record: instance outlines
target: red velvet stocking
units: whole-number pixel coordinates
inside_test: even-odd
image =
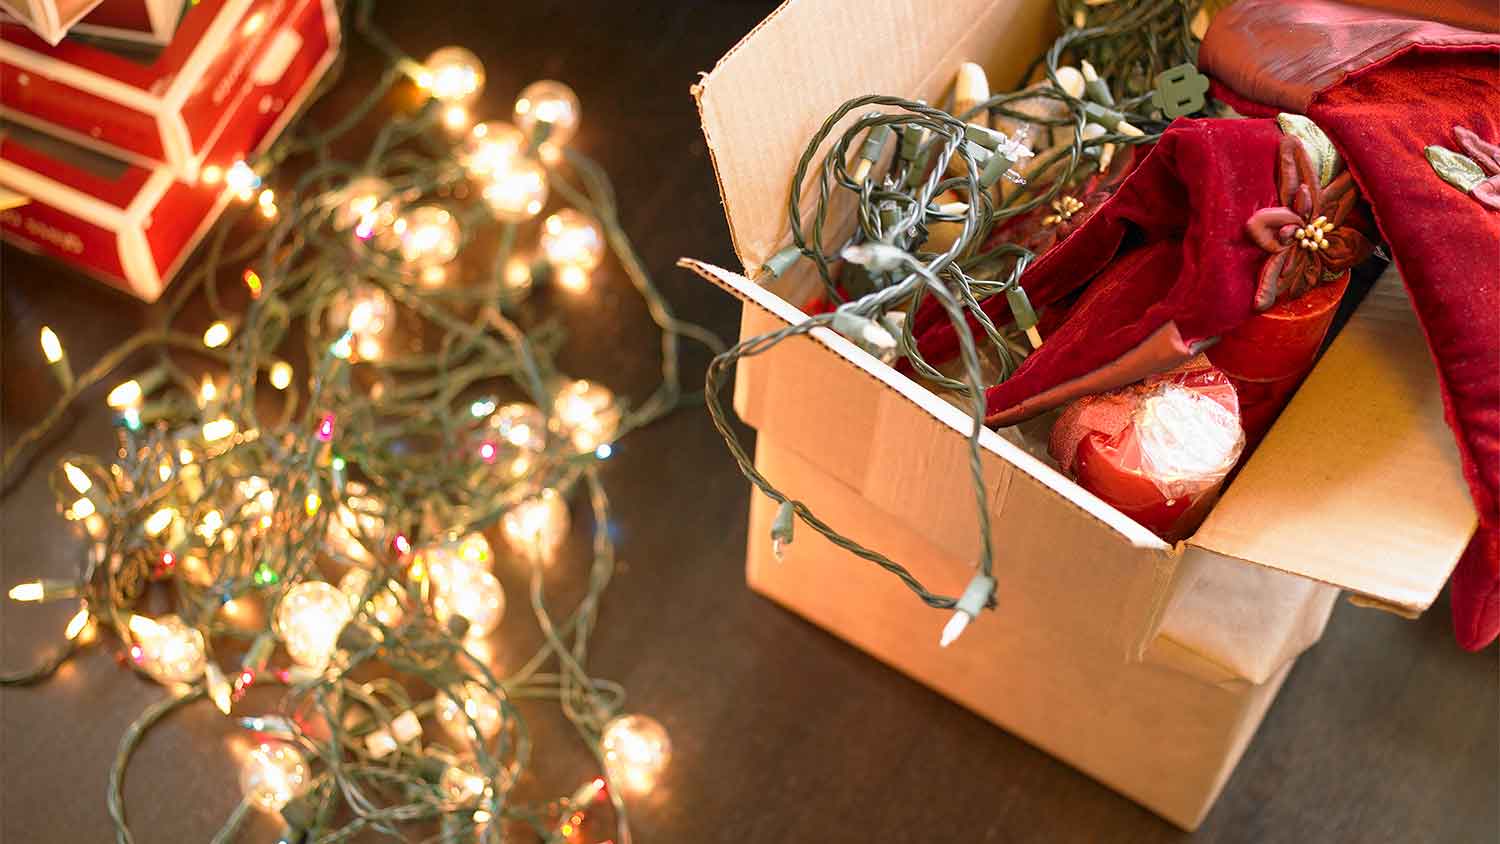
[[[1435,358],[1447,409],[1479,516],[1480,528],[1451,579],[1451,595],[1456,637],[1464,647],[1478,650],[1500,633],[1500,213],[1438,177],[1423,151],[1429,145],[1460,149],[1454,128],[1462,125],[1488,143],[1500,142],[1500,38],[1358,10],[1323,0],[1296,2],[1242,0],[1219,15],[1204,42],[1199,61],[1228,88],[1227,97],[1245,114],[1263,114],[1281,110],[1305,112],[1331,138],[1372,206],[1375,219],[1406,284]]]

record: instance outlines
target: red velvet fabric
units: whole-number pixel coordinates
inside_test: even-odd
[[[1115,193],[1083,225],[1040,258],[1027,271],[1021,281],[1034,305],[1046,306],[1087,285],[1060,325],[1010,378],[987,391],[989,425],[1009,424],[1087,392],[1116,388],[1189,360],[1205,342],[1240,325],[1251,316],[1257,278],[1268,254],[1245,235],[1245,222],[1257,209],[1279,205],[1275,165],[1282,132],[1273,120],[1182,119],[1176,120]],[[942,362],[957,352],[956,335],[948,322],[935,322],[920,332],[919,351],[929,360]],[[1004,296],[984,302],[986,312],[1001,322],[1010,320]],[[1141,366],[1121,365],[1135,359]]]
[[[1479,516],[1480,528],[1453,575],[1451,601],[1456,638],[1467,649],[1483,648],[1500,634],[1500,214],[1439,178],[1424,157],[1426,145],[1459,146],[1453,128],[1462,125],[1490,143],[1500,141],[1500,39],[1491,37],[1488,45],[1457,47],[1398,42],[1357,45],[1365,54],[1380,49],[1382,58],[1316,92],[1305,112],[1331,137],[1373,208],[1376,223],[1392,251],[1435,358],[1447,409]],[[1253,90],[1274,90],[1245,77],[1240,62],[1215,59],[1251,49],[1266,59],[1254,73],[1274,74],[1288,45],[1243,39],[1248,16],[1282,16],[1293,6],[1311,28],[1321,16],[1334,20],[1342,13],[1340,5],[1322,0],[1287,3],[1247,0],[1220,13],[1199,54],[1205,69],[1234,91],[1227,99],[1242,113],[1251,114],[1287,107],[1285,103],[1252,104],[1239,94]]]

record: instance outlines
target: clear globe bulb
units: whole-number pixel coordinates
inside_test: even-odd
[[[503,713],[500,700],[497,696],[482,685],[473,681],[466,681],[457,692],[455,697],[445,693],[439,696],[437,714],[440,725],[459,741],[476,742],[493,738],[499,731],[503,723]]]
[[[511,160],[509,166],[489,174],[481,189],[481,194],[499,220],[506,222],[522,222],[536,216],[545,205],[549,190],[546,171],[542,164],[532,158],[522,157]]]
[[[151,619],[139,615],[132,618],[129,627],[140,649],[140,665],[154,678],[163,684],[191,682],[202,674],[207,664],[205,639],[201,631],[186,624],[175,613]]]
[[[414,269],[421,269],[440,266],[449,262],[457,256],[461,241],[461,232],[458,222],[448,210],[437,205],[425,204],[409,208],[396,219],[393,229],[399,239],[399,251],[404,262]]]
[[[390,227],[397,217],[401,204],[389,182],[377,177],[365,176],[350,181],[338,194],[333,216],[334,227],[339,230],[352,230],[359,239],[366,240]]]
[[[326,667],[336,648],[339,635],[352,616],[349,600],[345,594],[330,584],[320,581],[306,581],[293,586],[283,596],[275,612],[275,627],[291,658],[300,665],[319,672]]]
[[[553,414],[550,425],[554,431],[570,440],[579,452],[593,452],[599,445],[610,442],[617,432],[620,420],[620,410],[611,391],[602,385],[585,380],[574,380],[566,383],[554,396]]]
[[[434,51],[423,61],[423,70],[417,81],[436,99],[446,104],[464,105],[476,99],[484,87],[485,73],[481,60],[470,50],[457,46],[447,46]]]
[[[578,98],[571,88],[564,83],[553,80],[540,80],[529,85],[522,91],[515,102],[513,116],[514,123],[529,137],[533,137],[537,123],[547,123],[551,126],[543,145],[561,148],[576,135],[581,118],[581,108]]]
[[[360,358],[371,359],[381,357],[385,336],[395,323],[395,302],[381,287],[366,282],[356,282],[336,293],[327,310],[327,322],[330,330],[337,335],[347,331],[352,335],[352,348]]]
[[[530,471],[546,446],[547,423],[544,415],[539,408],[527,403],[513,402],[500,406],[488,416],[477,433],[473,452],[485,463],[499,467],[504,475],[513,478],[520,478]]]
[[[549,563],[569,533],[570,517],[566,503],[553,488],[544,488],[538,495],[521,501],[504,514],[501,522],[502,532],[513,551],[519,555]]]
[[[503,616],[506,602],[502,586],[488,569],[493,559],[493,551],[482,534],[472,533],[461,540],[423,549],[419,554],[420,563],[433,588],[432,601],[434,614],[438,621],[445,624],[455,616],[462,616],[469,624],[467,636],[474,639],[481,638],[494,630]]]
[[[362,606],[360,600],[368,588],[371,577],[369,570],[358,568],[352,568],[339,580],[338,589],[349,601],[352,614],[357,615],[362,611],[386,627],[397,627],[405,615],[400,600],[391,590],[388,585],[378,590]]]
[[[627,791],[638,795],[647,793],[654,788],[671,758],[671,742],[663,726],[654,719],[644,715],[634,714],[618,716],[607,723],[601,735],[601,748],[605,769],[611,783]]]
[[[602,261],[606,247],[603,231],[594,219],[574,209],[563,209],[551,215],[544,221],[539,241],[540,250],[547,260],[560,267],[577,267],[587,271],[597,268]]]
[[[467,761],[460,761],[446,768],[440,778],[439,787],[448,805],[454,809],[474,805],[484,794],[489,785],[482,773],[474,763]]]
[[[245,798],[258,809],[268,812],[279,812],[290,800],[307,792],[311,784],[308,767],[300,751],[293,745],[283,742],[265,742],[253,749],[242,764],[240,775],[240,785]]]
[[[458,159],[471,176],[486,177],[509,170],[516,160],[525,157],[527,148],[527,137],[512,124],[501,121],[490,121],[475,125],[466,137]]]

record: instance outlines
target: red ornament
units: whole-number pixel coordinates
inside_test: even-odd
[[[1050,451],[1063,470],[1085,488],[1168,541],[1187,537],[1202,519],[1225,478],[1236,465],[1244,446],[1238,399],[1228,376],[1199,358],[1180,368],[1115,391],[1083,397],[1067,407],[1052,428]]]

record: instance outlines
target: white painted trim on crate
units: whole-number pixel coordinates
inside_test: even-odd
[[[119,80],[77,67],[49,56],[41,55],[8,42],[0,41],[0,60],[11,64],[21,69],[115,101],[123,105],[154,115],[163,105],[161,98]]]
[[[191,183],[196,182],[198,169],[202,156],[194,153],[187,127],[179,109],[170,105],[157,115],[156,122],[163,149],[165,164],[187,182]]]
[[[0,183],[34,199],[56,207],[90,223],[118,232],[127,219],[125,210],[73,189],[7,161],[0,159]]]
[[[207,66],[224,48],[230,36],[237,27],[254,0],[230,0],[213,20],[169,85],[162,99],[167,109],[174,112],[178,111],[201,79]]]
[[[150,301],[158,297],[162,289],[162,277],[156,267],[143,228],[137,224],[128,224],[115,231],[121,266],[126,280],[140,298]]]
[[[152,173],[125,210],[126,223],[144,230],[148,219],[152,216],[164,195],[175,181],[171,173],[165,168],[158,166]]]
[[[108,144],[90,135],[41,120],[32,115],[10,109],[0,105],[0,118],[26,126],[35,130],[120,161],[147,169],[151,169],[162,166],[160,162]]]

